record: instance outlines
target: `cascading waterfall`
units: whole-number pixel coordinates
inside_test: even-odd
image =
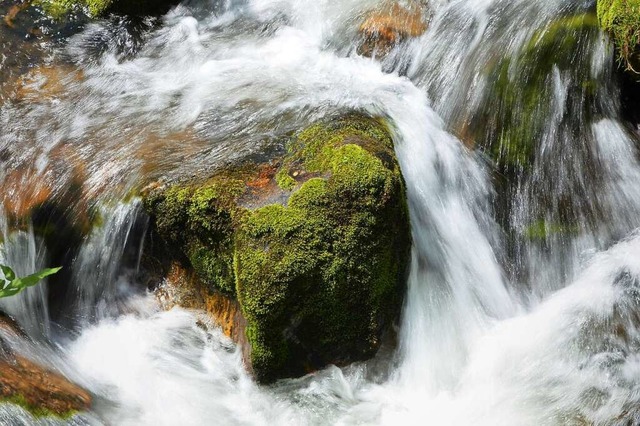
[[[139,210],[139,203],[130,204],[119,204],[111,209],[105,209],[102,215],[107,217],[106,223],[89,236],[82,246],[74,265],[73,273],[75,286],[76,300],[74,313],[81,320],[89,321],[119,314],[120,303],[132,294],[132,289],[128,282],[136,270],[122,271],[124,253],[130,238],[131,232],[135,225]]]
[[[43,268],[46,257],[46,251],[36,238],[31,225],[25,229],[11,232],[4,213],[0,209],[0,237],[4,243],[0,246],[0,264],[11,265],[18,276],[24,276]],[[34,338],[40,339],[50,335],[50,325],[47,304],[46,284],[26,289],[21,296],[2,300],[0,306],[6,313],[15,317],[29,335]]]
[[[89,190],[69,197],[71,207],[102,219],[74,256],[66,318],[71,331],[50,333],[45,284],[1,304],[36,339],[31,349],[49,365],[66,373],[97,397],[92,412],[69,419],[76,424],[327,424],[531,425],[632,424],[639,422],[638,403],[640,325],[636,316],[640,274],[640,237],[634,231],[640,223],[640,175],[634,136],[620,121],[608,43],[593,25],[593,2],[577,0],[458,0],[429,2],[430,27],[423,36],[404,42],[380,61],[357,56],[357,22],[377,1],[250,0],[188,3],[171,11],[157,29],[144,22],[134,32],[126,21],[98,21],[46,52],[48,60],[70,70],[62,81],[64,96],[0,104],[0,149],[14,160],[3,179],[26,164],[36,164],[33,178],[53,183],[59,197],[81,175]],[[278,136],[325,115],[354,108],[387,118],[407,187],[414,245],[406,299],[396,352],[342,369],[332,367],[307,377],[259,388],[243,370],[241,355],[218,330],[198,327],[198,314],[178,309],[162,312],[152,296],[140,288],[128,251],[139,252],[139,205],[118,203],[138,181],[189,175],[253,153]],[[29,226],[14,232],[3,212],[1,260],[26,275],[51,261]],[[507,142],[523,140],[524,131],[534,136],[530,167],[511,159]],[[27,425],[35,421],[17,407],[2,405],[0,421]],[[571,20],[573,30],[545,47],[545,36],[555,36],[557,19]],[[36,92],[54,90],[35,80],[28,87]],[[502,137],[506,142],[497,148],[486,144]],[[530,116],[527,107],[532,98],[538,107]],[[498,165],[488,158],[498,148]],[[506,188],[506,172],[515,184]]]

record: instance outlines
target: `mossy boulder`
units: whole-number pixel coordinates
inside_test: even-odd
[[[179,1],[173,0],[33,0],[33,4],[42,8],[49,15],[55,17],[59,17],[63,16],[71,11],[79,9],[84,10],[91,17],[97,17],[106,15],[110,13],[133,16],[156,16],[164,14],[173,6],[179,3]]]
[[[204,182],[179,184],[155,190],[145,197],[145,205],[156,231],[168,244],[175,256],[191,266],[211,294],[221,293],[238,301],[246,321],[246,336],[250,346],[249,361],[257,379],[267,382],[281,377],[296,376],[331,363],[342,364],[371,357],[379,346],[382,333],[398,316],[402,299],[404,277],[410,250],[410,234],[404,184],[387,128],[380,120],[360,115],[350,115],[314,124],[291,138],[285,155],[262,164],[247,163],[227,168]]]
[[[601,28],[611,36],[615,45],[619,62],[626,70],[632,72],[635,76],[640,75],[640,0],[598,0],[597,5],[597,12],[598,18]]]
[[[637,128],[640,121],[640,73],[640,0],[597,0],[597,10],[600,26],[610,37],[615,47],[615,56],[617,61],[621,91],[622,117],[631,123],[632,127]]]

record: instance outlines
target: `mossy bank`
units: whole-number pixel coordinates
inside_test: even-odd
[[[620,97],[622,109],[622,117],[636,129],[640,120],[640,0],[598,0],[597,7],[598,21],[603,31],[608,34],[614,47],[616,68],[619,72],[618,79],[620,86]]]
[[[350,115],[312,125],[290,139],[285,155],[264,164],[245,164],[225,169],[204,182],[175,185],[153,191],[145,199],[145,205],[153,220],[154,229],[173,250],[175,256],[191,266],[210,293],[222,293],[238,301],[246,321],[246,336],[251,348],[249,359],[256,377],[262,381],[302,374],[331,363],[344,364],[372,356],[379,346],[382,333],[398,317],[404,290],[404,277],[410,250],[410,233],[404,184],[387,128],[378,120],[360,115]]]
[[[636,75],[640,72],[639,50],[640,42],[640,0],[598,0],[597,5],[597,10],[598,18],[601,28],[611,36],[615,45],[619,63],[627,70]]]

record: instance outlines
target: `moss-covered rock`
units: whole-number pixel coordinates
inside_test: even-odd
[[[640,121],[640,70],[640,0],[597,0],[597,7],[598,19],[601,27],[610,37],[615,47],[615,53],[619,70],[620,96],[622,111],[622,118],[630,122],[635,129]]]
[[[486,98],[482,109],[471,119],[470,130],[480,148],[490,156],[504,173],[511,174],[527,170],[535,159],[536,151],[548,123],[552,118],[555,99],[554,87],[555,71],[561,76],[566,73],[570,96],[565,100],[568,113],[591,115],[590,111],[575,111],[574,104],[590,108],[592,103],[584,101],[593,98],[597,84],[590,73],[591,42],[599,33],[597,18],[592,12],[573,16],[562,17],[537,30],[529,41],[515,54],[504,58],[488,70],[486,78],[490,89],[486,91]]]
[[[588,227],[596,229],[603,213],[585,192],[600,186],[606,177],[598,173],[600,156],[592,130],[593,124],[614,114],[611,100],[612,84],[606,77],[611,70],[602,66],[602,50],[594,47],[603,41],[595,11],[575,5],[573,9],[531,31],[524,43],[514,45],[514,50],[496,52],[495,61],[487,64],[483,77],[483,98],[469,115],[464,115],[463,134],[474,141],[479,151],[483,152],[495,168],[494,179],[496,190],[493,200],[497,221],[504,230],[509,252],[518,257],[534,243],[542,245],[548,238],[569,238]]]
[[[314,124],[291,139],[284,157],[275,160],[270,167],[246,165],[229,169],[203,182],[172,186],[153,192],[144,200],[158,233],[185,258],[211,292],[221,292],[238,300],[247,323],[246,334],[251,347],[250,362],[257,378],[263,381],[298,375],[331,363],[342,364],[371,357],[378,348],[382,331],[398,316],[403,292],[403,278],[409,253],[410,237],[404,185],[386,126],[377,120],[359,115]]]
[[[597,5],[597,10],[598,18],[601,28],[606,32],[610,34],[615,44],[619,60],[622,66],[637,75],[640,71],[640,48],[640,0],[598,0]]]
[[[102,16],[111,13],[121,14],[135,16],[160,15],[166,13],[170,7],[180,2],[175,0],[33,0],[33,4],[42,8],[51,16],[56,17],[61,17],[73,10],[80,9],[85,10],[89,16],[94,17]]]
[[[244,191],[244,184],[242,180],[220,175],[198,186],[174,186],[165,191],[155,191],[145,199],[146,208],[154,214],[157,231],[172,245],[176,246],[186,256],[202,280],[210,285],[211,290],[215,289],[235,296],[235,278],[233,272],[233,240],[235,229],[234,219],[242,212],[237,205],[236,199]]]

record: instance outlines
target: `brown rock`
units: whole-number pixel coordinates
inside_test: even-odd
[[[189,309],[204,309],[209,319],[220,328],[224,335],[228,337],[242,349],[244,359],[248,361],[250,352],[250,346],[247,341],[245,333],[246,327],[246,320],[243,315],[238,301],[218,291],[211,290],[200,280],[192,269],[188,269],[177,262],[173,262],[162,285],[155,290],[156,295],[162,307],[167,310],[177,306]],[[247,366],[251,365],[246,361]]]
[[[75,412],[89,409],[92,401],[91,395],[84,389],[72,383],[62,376],[20,356],[0,361],[0,396],[5,399],[20,404],[36,415],[50,415],[67,416]]]
[[[364,56],[379,57],[384,56],[389,53],[392,48],[400,42],[408,38],[421,36],[428,28],[424,18],[424,11],[422,7],[418,6],[405,7],[396,2],[388,3],[378,9],[371,11],[360,27],[359,31],[363,37],[363,41],[359,49],[359,53]]]
[[[1,311],[0,312],[0,333],[23,337],[26,338],[27,336],[26,334],[19,325],[12,317]],[[2,339],[0,335],[0,346],[2,346]]]
[[[75,412],[90,409],[92,398],[88,392],[59,374],[39,365],[33,361],[19,355],[15,355],[5,342],[4,338],[21,338],[25,337],[24,333],[12,318],[0,312],[0,345],[3,349],[0,355],[0,399],[18,404],[22,406],[36,416],[45,416],[52,415],[65,417]]]
[[[29,221],[37,210],[49,205],[57,205],[73,214],[73,219],[77,226],[85,233],[90,231],[92,225],[89,213],[90,200],[97,194],[89,194],[85,184],[88,175],[87,165],[79,155],[77,149],[70,145],[64,144],[54,147],[49,154],[51,163],[45,170],[39,171],[32,167],[17,167],[6,173],[4,179],[0,179],[0,188],[2,192],[0,199],[6,213],[18,224]]]
[[[244,341],[244,330],[246,321],[242,315],[239,303],[235,300],[219,292],[204,292],[203,295],[207,311],[211,316],[216,324],[220,326],[224,334],[236,342]]]
[[[69,65],[61,65],[57,66],[39,66],[34,68],[20,78],[16,85],[14,96],[14,100],[29,100],[33,101],[50,100],[63,96],[67,91],[67,85],[80,82],[84,79],[84,75],[82,71]]]
[[[42,204],[50,198],[53,192],[53,185],[45,179],[33,169],[20,170],[16,169],[8,173],[2,184],[3,193],[2,200],[6,212],[17,218],[27,217],[34,208]]]
[[[268,186],[273,180],[277,171],[277,167],[271,164],[265,164],[260,166],[256,176],[245,184],[251,188],[258,189],[262,189]]]
[[[11,28],[15,27],[14,21],[19,13],[27,8],[31,5],[31,0],[24,1],[25,2],[11,6],[11,7],[7,13],[3,18],[6,25]]]
[[[156,294],[165,310],[178,305],[182,307],[193,309],[200,309],[204,307],[214,323],[219,326],[225,335],[237,343],[241,343],[244,339],[245,320],[241,313],[240,306],[236,300],[217,291],[208,289],[191,269],[187,269],[175,261],[171,266],[164,283],[156,290]]]
[[[177,164],[188,161],[204,151],[210,146],[211,142],[200,137],[193,127],[189,127],[182,130],[166,134],[158,133],[142,126],[128,134],[126,139],[137,141],[132,155],[141,163],[142,180],[146,183],[156,180],[163,176],[172,172]]]

